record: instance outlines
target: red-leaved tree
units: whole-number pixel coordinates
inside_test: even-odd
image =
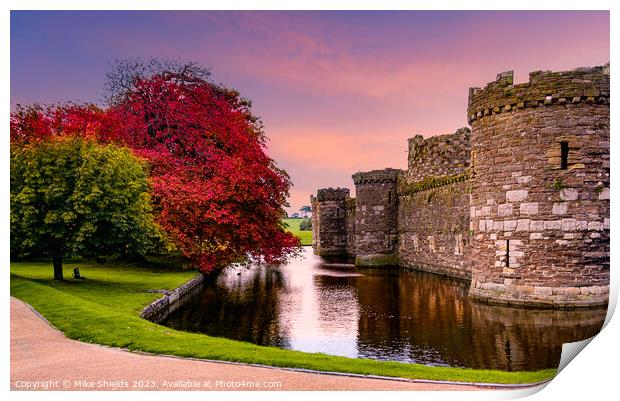
[[[11,141],[33,141],[56,135],[82,135],[94,137],[103,142],[112,142],[128,146],[138,155],[149,161],[157,221],[167,233],[171,241],[186,256],[194,260],[201,271],[208,272],[234,262],[256,259],[270,263],[280,263],[298,249],[299,241],[284,229],[282,222],[290,181],[286,172],[278,168],[265,152],[266,137],[259,119],[252,115],[249,102],[240,97],[238,92],[210,82],[208,73],[193,64],[151,64],[148,68],[120,62],[111,78],[111,105],[105,110],[95,106],[64,105],[44,108],[37,106],[16,109],[11,118]]]

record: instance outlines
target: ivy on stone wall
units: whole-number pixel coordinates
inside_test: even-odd
[[[399,180],[398,187],[399,195],[408,195],[419,192],[467,180],[472,176],[471,170],[467,169],[461,174],[452,175],[437,177],[432,176],[428,177],[423,180],[412,183],[408,182],[404,179]]]

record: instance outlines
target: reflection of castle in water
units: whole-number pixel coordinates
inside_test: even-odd
[[[479,346],[480,351],[475,355],[480,366],[494,363],[501,369],[521,370],[525,366],[530,366],[534,363],[541,367],[557,367],[561,353],[561,347],[563,343],[583,340],[598,334],[605,319],[606,311],[602,309],[565,311],[561,310],[524,310],[516,308],[496,307],[472,302],[472,319],[476,327],[495,326],[499,329],[493,336],[480,336],[476,342]],[[494,340],[496,352],[493,356],[484,353],[483,345]]]
[[[606,310],[526,310],[517,308],[493,306],[470,302],[467,296],[468,286],[466,282],[426,273],[414,272],[401,272],[386,279],[372,281],[372,275],[356,281],[357,292],[361,311],[360,315],[358,345],[361,356],[377,358],[376,349],[384,349],[393,354],[388,358],[430,364],[447,364],[453,366],[510,370],[534,370],[558,366],[562,343],[577,341],[596,335],[602,326],[606,314]],[[386,292],[399,294],[389,304],[384,301]]]
[[[206,283],[202,292],[174,313],[164,323],[171,327],[194,332],[201,332],[214,336],[219,336],[242,341],[247,341],[261,345],[270,345],[285,348],[290,348],[287,335],[281,326],[279,317],[281,294],[285,287],[283,274],[277,269],[262,266],[251,270],[226,268],[215,281]]]
[[[355,286],[349,285],[350,277],[345,276],[317,275],[313,278],[315,290],[314,293],[316,298],[318,309],[318,325],[321,329],[338,332],[357,330],[357,326],[359,319],[358,299]],[[346,309],[346,313],[342,312]]]
[[[467,282],[434,274],[405,270],[356,270],[351,267],[325,266],[308,252],[304,260],[293,262],[284,268],[256,267],[250,270],[228,269],[186,305],[174,312],[165,323],[171,327],[260,344],[306,351],[365,358],[478,368],[510,370],[533,370],[558,366],[562,343],[581,340],[598,334],[607,312],[603,309],[583,310],[536,310],[494,306],[469,301]]]

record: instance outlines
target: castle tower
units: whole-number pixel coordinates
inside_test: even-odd
[[[356,205],[355,228],[356,255],[355,264],[359,266],[373,267],[380,266],[398,266],[398,211],[397,180],[402,171],[394,168],[367,172],[359,172],[353,175],[353,180],[356,186]]]
[[[312,213],[313,248],[316,255],[327,257],[333,257],[348,256],[347,247],[347,203],[350,198],[350,190],[346,188],[328,188],[326,189],[318,189],[316,197],[311,197]]]
[[[600,67],[582,68],[565,72],[532,72],[527,83],[513,85],[513,72],[502,73],[484,88],[471,88],[469,92],[468,119],[471,125],[473,188],[471,199],[470,226],[473,235],[471,297],[489,302],[536,306],[568,307],[601,305],[607,303],[609,284],[609,127],[609,64]]]

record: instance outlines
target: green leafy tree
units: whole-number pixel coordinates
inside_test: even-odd
[[[299,210],[301,213],[302,217],[307,217],[309,213],[313,212],[310,206],[302,206]]]
[[[11,229],[11,254],[22,256],[52,256],[55,279],[63,280],[62,265],[63,257],[71,256],[94,257],[106,255],[145,254],[160,237],[160,231],[153,218],[146,165],[128,149],[113,145],[99,145],[93,140],[73,138],[65,138],[22,145],[11,144],[11,187],[10,219]]]
[[[311,219],[307,218],[306,218],[300,223],[299,228],[299,230],[302,231],[311,231],[312,229],[312,224]]]

